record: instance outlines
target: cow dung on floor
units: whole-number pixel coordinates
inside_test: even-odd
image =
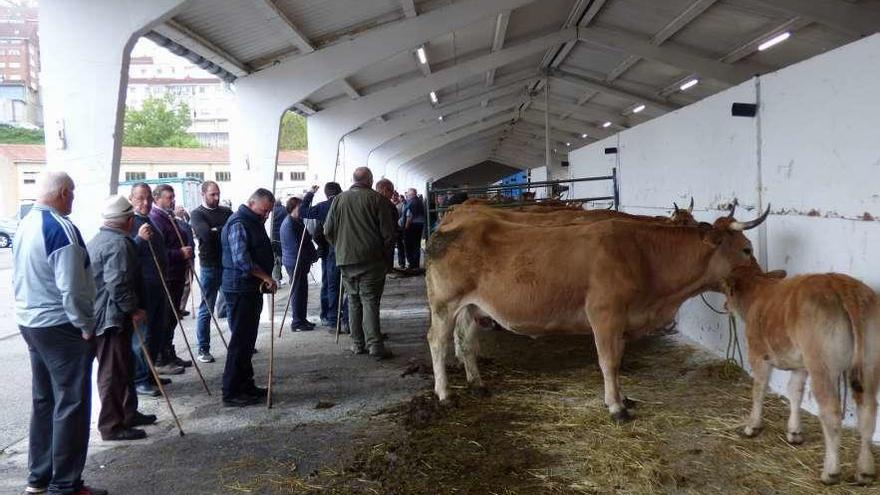
[[[459,493],[472,494],[805,494],[868,494],[877,489],[851,486],[856,439],[848,429],[842,438],[844,484],[826,489],[817,479],[823,451],[820,426],[810,414],[804,417],[805,444],[794,448],[785,442],[786,403],[778,397],[768,397],[765,408],[765,431],[755,439],[741,438],[738,433],[750,408],[750,379],[743,372],[669,336],[653,337],[628,345],[622,369],[623,390],[638,403],[633,421],[619,425],[609,418],[602,401],[602,382],[591,338],[580,336],[533,340],[502,332],[481,333],[483,353],[491,358],[483,376],[493,395],[483,399],[465,389],[463,371],[451,373],[451,383],[456,393],[451,405],[440,405],[429,391],[377,416],[361,442],[340,464],[302,477],[278,464],[252,467],[224,474],[251,493],[411,494]]]

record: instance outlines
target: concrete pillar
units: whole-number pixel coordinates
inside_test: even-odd
[[[185,0],[153,0],[146,2],[135,0],[42,0],[39,5],[41,49],[41,85],[45,124],[47,169],[68,171],[76,183],[76,197],[72,217],[87,239],[95,233],[100,222],[98,212],[104,198],[116,191],[122,142],[122,129],[130,51],[137,39],[152,26],[171,16]]]
[[[235,85],[236,99],[230,117],[230,164],[232,180],[224,195],[233,201],[233,208],[245,201],[256,189],[261,187],[274,191],[281,118],[286,110],[285,104],[251,84],[248,78],[240,78]]]

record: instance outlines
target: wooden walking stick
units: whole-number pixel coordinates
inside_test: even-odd
[[[275,303],[275,294],[273,291],[270,295],[270,347],[269,370],[267,392],[267,408],[272,408],[272,398],[274,369],[274,325]]]
[[[205,303],[216,329],[225,348],[228,350],[228,344],[222,331],[218,321],[215,316],[213,308],[206,299]],[[204,287],[195,269],[193,258],[188,259],[188,266],[190,273],[195,279],[199,286],[203,300],[205,299],[205,293]],[[182,246],[186,245],[179,230],[174,217],[166,212],[164,213],[168,216],[171,224],[175,231],[181,245]],[[194,316],[197,316],[194,309]]]
[[[206,382],[193,354],[187,335],[180,319],[177,306],[174,304],[173,299],[168,288],[154,249],[151,242],[147,242],[163,288],[173,312],[178,326],[185,342],[187,350],[191,358],[193,366],[197,373],[202,383],[205,390],[209,396],[212,395],[208,387]]]
[[[152,375],[161,393],[165,400],[169,410],[177,426],[180,437],[185,435],[180,422],[175,412],[168,396],[165,390],[160,377],[154,365],[144,341],[142,333],[138,325],[133,325],[139,341],[141,349],[144,355]]]
[[[337,318],[336,327],[335,342],[338,346],[339,341],[339,337],[342,323],[341,317],[342,311],[342,303],[343,297],[344,287],[342,283],[342,273],[340,269],[339,282],[339,294],[338,299]]]
[[[278,337],[280,338],[282,335],[284,325],[289,307],[290,307],[295,288],[297,277],[300,267],[300,262],[299,262],[305,239],[305,233],[306,235],[305,226],[303,231],[299,245],[295,264],[291,280],[291,285],[284,312],[279,329]]]

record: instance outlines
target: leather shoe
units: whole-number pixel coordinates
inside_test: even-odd
[[[150,397],[156,397],[161,395],[160,391],[151,385],[147,384],[140,384],[136,385],[136,394],[138,395]]]
[[[257,404],[261,402],[259,398],[249,395],[244,394],[242,395],[235,396],[228,398],[223,398],[223,405],[226,407],[244,407]]]
[[[146,438],[146,433],[144,430],[135,428],[125,428],[109,435],[102,435],[102,439],[105,441],[123,441],[136,440]]]
[[[260,387],[255,386],[245,391],[245,394],[254,397],[261,398],[266,398],[268,393],[268,389]]]
[[[157,420],[157,416],[152,414],[145,414],[138,412],[136,412],[131,424],[126,426],[133,427],[142,426],[154,424]]]
[[[384,360],[393,357],[393,353],[385,347],[374,347],[369,350],[369,355],[377,360]]]

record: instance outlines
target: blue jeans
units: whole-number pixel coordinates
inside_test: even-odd
[[[197,317],[197,348],[200,353],[210,351],[211,314],[209,308],[216,312],[216,303],[221,282],[222,268],[202,266],[200,270],[200,278],[203,291],[201,304],[200,304]]]
[[[336,264],[335,251],[331,249],[327,256],[322,259],[322,278],[321,301],[322,312],[321,319],[327,321],[331,326],[335,326],[337,318],[341,271]],[[342,314],[343,322],[348,322],[348,306],[347,301],[343,301]]]
[[[133,355],[134,365],[134,373],[133,380],[136,385],[147,385],[152,383],[152,378],[148,363],[141,347],[141,336],[146,340],[148,332],[147,324],[142,324],[135,329],[131,339],[131,347]],[[148,347],[148,342],[144,342],[144,346]]]
[[[50,493],[73,494],[83,486],[81,477],[86,460],[90,428],[91,396],[91,371],[95,353],[95,343],[83,340],[80,330],[68,323],[60,326],[40,328],[19,327],[29,349],[32,372],[32,410],[29,441],[29,486],[48,487]]]

